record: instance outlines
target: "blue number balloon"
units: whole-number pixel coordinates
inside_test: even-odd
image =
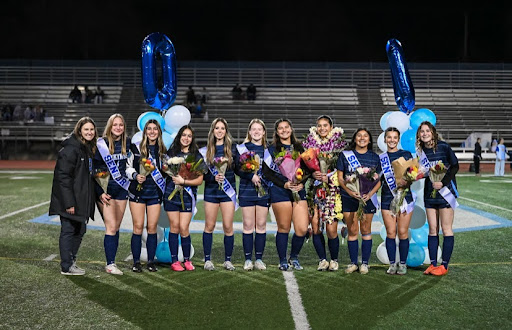
[[[176,69],[176,59],[174,46],[169,38],[165,35],[161,33],[152,33],[145,38],[142,43],[142,86],[145,100],[147,104],[156,109],[163,111],[171,107],[176,97],[177,92]],[[163,87],[158,90],[158,83],[156,63],[156,55],[160,55],[162,66],[162,79]]]
[[[391,39],[387,41],[386,50],[390,67],[393,85],[395,100],[398,106],[402,112],[408,113],[413,110],[415,103],[415,92],[402,51],[401,43],[395,39]]]

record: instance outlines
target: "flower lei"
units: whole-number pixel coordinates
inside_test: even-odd
[[[346,143],[343,129],[338,127],[334,127],[325,138],[321,138],[318,134],[317,128],[318,127],[314,126],[309,129],[309,133],[306,137],[303,143],[304,149],[314,148],[318,148],[322,152],[327,152],[336,153],[336,154],[345,149],[347,142]]]

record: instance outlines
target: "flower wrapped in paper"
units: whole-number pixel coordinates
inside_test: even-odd
[[[106,192],[107,194],[107,189],[110,177],[110,172],[107,170],[97,169],[96,171],[95,169],[94,177],[96,181],[103,190],[105,194]]]
[[[249,151],[244,153],[240,156],[239,160],[241,164],[241,171],[246,172],[253,173],[259,176],[260,164],[260,159],[259,155],[252,151]],[[258,194],[258,197],[262,197],[266,195],[265,189],[261,185],[255,185],[255,188]]]
[[[356,193],[361,197],[358,198],[359,202],[358,209],[356,213],[357,218],[361,221],[363,219],[363,215],[364,207],[367,205],[362,196],[369,193],[375,186],[379,180],[379,175],[374,168],[368,167],[358,167],[354,173],[345,177],[345,186],[352,191]]]
[[[407,194],[410,190],[410,186],[416,181],[424,178],[425,173],[420,166],[417,158],[406,160],[402,156],[391,163],[393,170],[397,187],[394,192],[394,197],[390,205],[390,210],[391,214],[395,216],[399,214],[404,201]]]
[[[225,157],[215,157],[212,162],[212,165],[215,166],[215,167],[220,175],[225,176],[226,170],[227,172],[228,163],[228,159]],[[218,182],[219,190],[222,190],[223,184],[224,183]]]
[[[278,167],[281,174],[282,174],[291,182],[295,184],[299,183],[303,177],[303,172],[301,168],[301,160],[300,153],[292,150],[287,150],[283,148],[280,152],[275,155],[274,162]],[[295,202],[301,201],[299,194],[295,191],[291,191]]]
[[[300,155],[305,164],[310,170],[315,171],[320,171],[320,164],[318,158],[319,149],[317,148],[310,148],[306,150]]]
[[[185,163],[185,159],[182,157],[170,157],[166,156],[162,167],[162,171],[170,176],[178,176],[181,166]],[[176,193],[180,192],[180,197],[183,207],[184,207],[183,197],[182,192],[184,187],[180,185],[175,185],[175,186],[168,199],[171,200],[176,194]]]
[[[433,183],[434,182],[441,182],[447,172],[447,168],[441,160],[438,160],[434,165],[430,167],[429,172],[430,181]],[[434,198],[436,197],[438,190],[434,188],[431,194],[431,197]]]
[[[193,180],[197,178],[205,173],[207,169],[202,157],[197,157],[194,155],[189,155],[185,158],[181,157],[174,157],[170,159],[176,158],[173,162],[180,162],[178,169],[176,174],[171,175],[174,176],[180,175],[184,180]],[[181,185],[175,185],[174,189],[169,196],[167,200],[172,200],[176,193],[180,192],[180,199],[183,210],[185,208],[184,203],[183,197],[183,193],[184,187]],[[172,170],[175,171],[176,167]]]
[[[151,174],[151,172],[155,170],[155,166],[150,159],[144,158],[144,157],[140,159],[139,166],[139,173],[137,173],[146,177]],[[143,189],[143,185],[144,184],[140,183],[137,186],[137,191],[141,191]]]

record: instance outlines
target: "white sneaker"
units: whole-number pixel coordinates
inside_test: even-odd
[[[212,271],[215,270],[214,264],[213,264],[211,260],[209,260],[205,262],[204,266],[204,270],[208,271]]]
[[[115,263],[104,266],[106,267],[105,268],[105,271],[110,274],[117,275],[123,275],[123,272],[119,269]]]
[[[352,273],[358,270],[358,266],[355,264],[352,263],[348,265],[345,270],[345,273],[348,274]]]
[[[84,272],[85,274],[85,270],[79,267],[78,266],[76,262],[76,260],[74,261],[73,262],[72,266],[75,266],[73,267],[81,272]]]
[[[327,268],[331,271],[337,271],[339,269],[339,265],[337,261],[333,260],[331,260],[329,264],[329,268]]]
[[[329,261],[328,263],[326,259],[325,259],[323,259],[319,262],[317,270],[320,271],[324,271],[328,269],[329,267]]]
[[[231,261],[225,261],[223,264],[223,266],[226,270],[233,271],[235,270],[235,268]]]
[[[396,263],[392,263],[394,264],[390,264],[390,266],[386,272],[388,274],[393,275],[397,273],[397,267]]]
[[[257,259],[255,262],[254,267],[257,270],[265,270],[267,269],[266,265],[261,259]]]
[[[244,270],[249,271],[253,270],[254,266],[252,260],[246,260],[243,267]]]
[[[360,268],[359,270],[360,274],[367,274],[369,271],[369,265],[365,264],[361,264]]]
[[[61,271],[61,274],[64,275],[76,275],[80,276],[85,275],[85,271],[82,269],[78,267],[73,264],[68,270],[67,272]]]

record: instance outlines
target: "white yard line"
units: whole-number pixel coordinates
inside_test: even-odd
[[[506,211],[512,212],[512,209],[509,209],[493,205],[479,201],[463,197],[459,197],[460,199],[469,201],[475,203],[483,205],[494,208],[494,209],[498,209]]]
[[[57,257],[57,254],[52,254],[47,257],[42,260],[44,261],[51,261]]]
[[[9,217],[26,211],[31,209],[39,207],[43,205],[49,204],[50,202],[51,201],[47,201],[35,205],[18,210],[2,216],[0,216],[0,220],[4,219]]]
[[[289,272],[285,271],[283,275],[285,279],[286,289],[293,319],[295,324],[295,329],[311,329],[311,328],[307,319],[307,315],[304,309],[298,285],[293,272]]]

